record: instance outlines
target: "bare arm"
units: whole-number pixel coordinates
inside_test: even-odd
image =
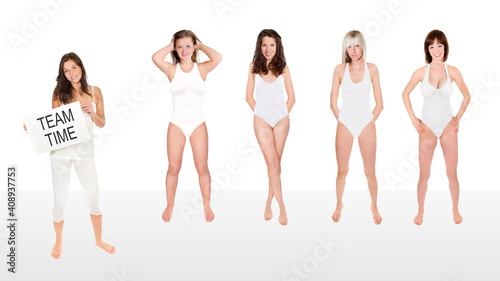
[[[94,87],[94,98],[96,105],[96,112],[91,111],[93,112],[90,113],[91,117],[94,122],[98,127],[103,128],[106,122],[106,120],[104,112],[104,107],[103,98],[101,90],[97,87]]]
[[[450,79],[456,83],[458,87],[464,98],[462,102],[459,110],[455,118],[455,132],[458,133],[458,124],[461,118],[465,112],[471,99],[471,96],[467,87],[460,72],[456,67],[448,66],[449,67]]]
[[[246,95],[246,100],[250,107],[251,107],[252,111],[254,111],[256,103],[255,98],[254,100],[253,95],[255,84],[255,76],[252,72],[252,70],[253,64],[251,63],[249,68],[247,84]]]
[[[415,71],[406,87],[405,88],[403,92],[403,101],[410,118],[412,123],[419,134],[424,132],[424,130],[422,126],[422,121],[416,117],[412,108],[411,102],[409,96],[410,94],[418,83],[418,82],[422,81],[423,77],[425,73],[425,68],[420,68]]]
[[[213,49],[205,45],[201,42],[198,41],[196,45],[196,49],[203,51],[209,58],[209,60],[202,63],[198,65],[202,79],[205,80],[207,75],[214,69],[216,68],[218,64],[222,61],[222,55]]]
[[[172,64],[168,62],[164,61],[167,55],[174,50],[174,45],[172,41],[169,45],[161,49],[154,54],[153,53],[152,59],[155,64],[160,70],[166,74],[170,82],[171,80],[172,82],[173,75],[175,75],[175,65]]]
[[[285,87],[287,94],[288,98],[286,104],[288,112],[291,112],[291,110],[296,100],[293,86],[289,68],[286,64],[283,75]]]
[[[372,84],[375,102],[376,102],[376,105],[372,112],[373,117],[372,121],[375,122],[378,118],[380,114],[384,107],[383,106],[383,102],[381,88],[380,82],[379,73],[378,69],[375,64],[367,63],[372,79]]]
[[[339,115],[340,111],[337,104],[338,102],[338,98],[341,81],[341,77],[343,65],[337,65],[334,70],[333,77],[330,102],[330,107],[337,121],[339,120]]]

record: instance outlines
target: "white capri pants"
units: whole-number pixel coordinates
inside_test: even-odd
[[[59,222],[64,220],[64,213],[67,197],[69,185],[69,181],[71,172],[71,166],[73,165],[83,189],[86,201],[92,215],[101,215],[101,211],[99,199],[99,191],[96,168],[93,156],[90,159],[78,160],[51,157],[53,187],[54,195],[53,218],[54,222]]]

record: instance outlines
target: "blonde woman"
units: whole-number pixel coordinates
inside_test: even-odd
[[[331,109],[338,122],[335,145],[338,169],[336,185],[337,206],[332,216],[333,222],[339,222],[344,205],[342,201],[348,172],[349,161],[354,139],[358,137],[358,143],[363,160],[364,170],[368,183],[368,187],[371,198],[371,211],[375,224],[380,224],[382,219],[377,206],[377,200],[378,186],[375,171],[376,149],[376,132],[375,123],[383,108],[383,103],[378,70],[375,64],[366,62],[366,44],[363,36],[360,31],[352,30],[345,35],[342,47],[342,64],[336,66],[333,76],[333,81],[331,93]],[[372,88],[376,105],[372,111],[370,105],[370,93]],[[337,105],[340,88],[342,91],[342,107],[340,110]]]

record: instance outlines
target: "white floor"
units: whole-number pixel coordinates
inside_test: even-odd
[[[262,218],[266,192],[234,191],[225,190],[212,200],[216,218],[212,224],[204,223],[202,214],[192,202],[196,192],[178,191],[173,221],[167,224],[160,220],[166,198],[164,192],[150,191],[102,191],[104,215],[104,239],[117,247],[117,253],[110,255],[93,245],[93,235],[82,192],[71,191],[68,199],[64,235],[65,239],[62,260],[53,260],[50,255],[54,235],[50,216],[52,200],[52,192],[23,191],[19,194],[20,223],[19,230],[18,275],[7,274],[5,265],[1,266],[0,280],[101,280],[105,281],[186,280],[250,280],[254,281],[281,280],[330,280],[433,281],[500,280],[500,203],[500,192],[484,191],[466,191],[461,193],[461,211],[464,217],[464,224],[457,226],[452,223],[449,192],[429,190],[424,224],[419,228],[411,223],[416,211],[415,191],[380,191],[379,204],[384,220],[380,226],[375,226],[370,217],[368,191],[346,191],[344,202],[346,206],[340,223],[335,224],[330,219],[334,206],[334,193],[321,191],[286,191],[285,196],[290,224],[284,228],[277,223],[278,209],[275,203],[275,218],[268,223]],[[6,255],[6,229],[2,228],[0,232],[2,256]],[[190,210],[199,214],[185,215]]]

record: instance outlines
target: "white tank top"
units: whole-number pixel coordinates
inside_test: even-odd
[[[89,141],[84,142],[73,145],[59,149],[51,151],[50,156],[58,158],[76,160],[82,160],[91,158],[94,156],[93,149],[93,138],[94,140],[93,131],[93,122],[90,114],[83,112],[84,117],[89,131],[90,139]],[[94,89],[91,85],[92,91],[92,96],[93,100],[91,104],[93,105],[94,113],[96,110],[96,106],[94,100]]]

